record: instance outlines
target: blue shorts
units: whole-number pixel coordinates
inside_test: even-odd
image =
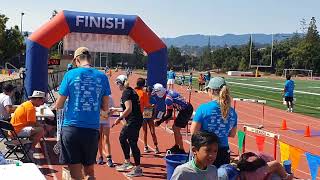
[[[82,128],[70,126],[66,126],[68,127],[62,127],[61,134],[61,144],[60,163],[65,164],[81,164],[85,166],[89,166],[95,164],[98,147],[99,135],[99,131],[95,129],[86,128]]]

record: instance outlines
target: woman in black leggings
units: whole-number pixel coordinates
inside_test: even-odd
[[[125,119],[124,125],[121,131],[119,138],[120,143],[124,154],[125,160],[122,165],[116,167],[116,170],[121,171],[125,171],[133,168],[133,170],[126,175],[129,177],[135,177],[143,175],[142,170],[140,166],[140,158],[141,154],[137,144],[139,136],[139,132],[143,122],[143,117],[140,108],[139,96],[129,85],[127,77],[124,75],[120,75],[116,78],[116,82],[119,88],[122,92],[121,103],[123,110],[123,114],[114,122],[113,126],[119,124],[122,119]],[[130,147],[132,152],[135,164],[135,168],[130,162]]]

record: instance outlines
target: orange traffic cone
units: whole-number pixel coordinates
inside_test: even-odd
[[[310,128],[309,126],[306,126],[305,135],[303,136],[307,137],[311,137],[311,133]]]
[[[281,130],[287,130],[288,128],[287,127],[286,120],[284,118],[282,121],[282,125]]]

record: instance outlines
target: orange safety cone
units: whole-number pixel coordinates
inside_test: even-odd
[[[287,127],[286,120],[284,118],[282,121],[282,125],[281,130],[287,130],[288,128]]]
[[[309,126],[306,126],[305,135],[303,136],[307,137],[311,137],[311,133],[310,128]]]

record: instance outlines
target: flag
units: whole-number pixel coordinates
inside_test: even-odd
[[[290,146],[287,144],[280,141],[279,140],[280,148],[280,160],[282,165],[283,163],[283,161],[288,160],[289,160],[290,150]]]
[[[301,154],[304,152],[300,149],[292,146],[291,145],[289,149],[290,153],[289,159],[290,159],[292,163],[292,167],[293,173],[297,168],[300,160]]]
[[[310,172],[312,179],[312,180],[316,180],[318,172],[318,168],[320,164],[320,156],[314,155],[310,153],[307,152],[305,153],[309,167]]]
[[[241,154],[243,150],[243,141],[244,143],[245,133],[242,131],[238,131],[237,135],[238,133],[238,142],[239,154]]]
[[[256,135],[255,134],[256,142],[258,149],[259,152],[263,152],[264,148],[265,141],[265,137],[264,136]]]

